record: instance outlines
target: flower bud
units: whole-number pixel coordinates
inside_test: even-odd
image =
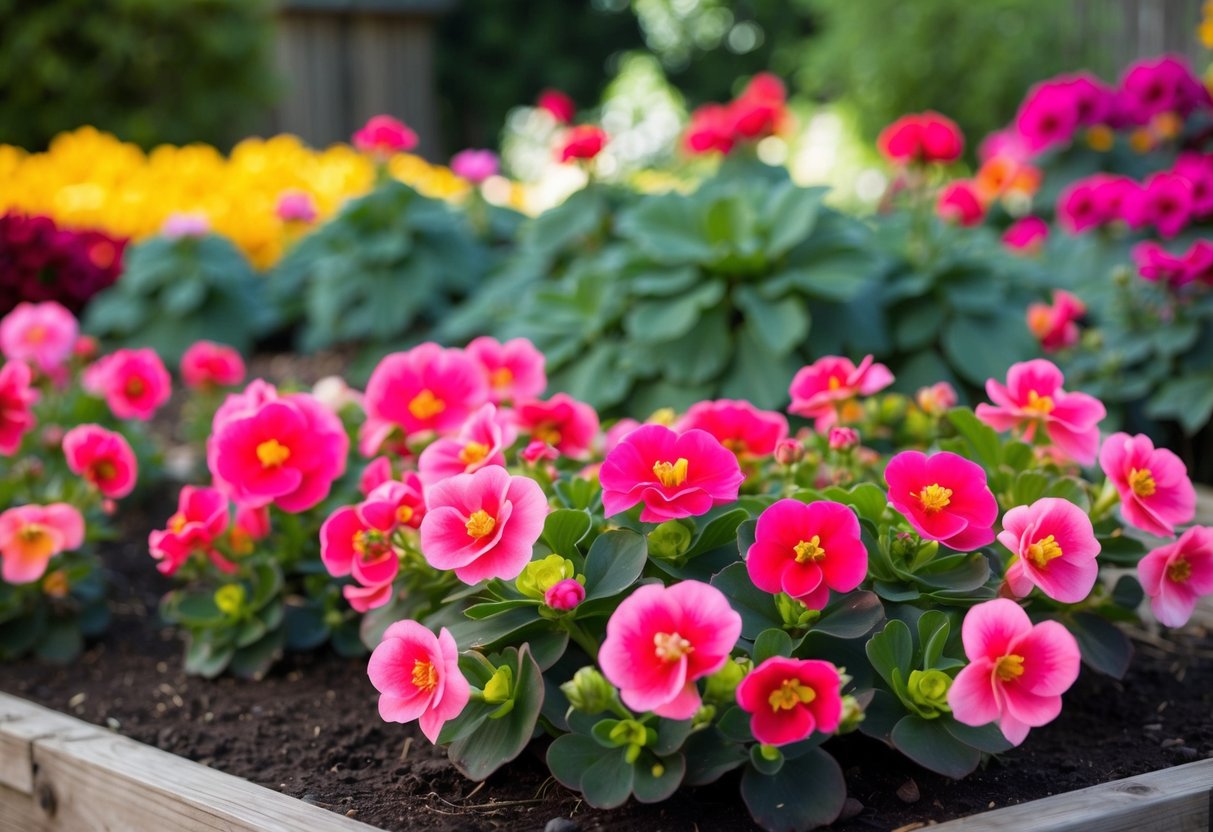
[[[520,458],[529,464],[534,465],[544,460],[555,460],[559,458],[559,452],[552,446],[538,439],[534,439],[520,453]]]
[[[221,612],[230,617],[236,617],[243,611],[246,599],[246,591],[242,584],[234,583],[219,587],[215,592],[213,598],[214,602]]]
[[[578,579],[572,578],[566,578],[556,583],[547,590],[544,596],[544,604],[552,609],[564,611],[571,610],[578,606],[585,599],[586,593],[584,587]]]
[[[73,345],[73,355],[85,361],[93,359],[99,353],[99,347],[97,339],[88,335],[79,335]]]
[[[547,591],[561,581],[575,576],[575,567],[572,561],[565,558],[558,554],[551,554],[541,560],[528,563],[516,580],[515,585],[523,595],[536,600],[544,600]]]
[[[491,704],[498,704],[508,701],[511,695],[513,684],[513,670],[507,665],[502,665],[496,669],[493,675],[485,685],[483,692],[484,702]]]
[[[931,386],[920,388],[916,394],[916,402],[921,410],[932,415],[941,415],[957,405],[958,399],[956,391],[949,383],[941,381]]]
[[[911,699],[919,708],[920,715],[929,720],[951,711],[947,698],[953,679],[941,670],[912,670],[906,684]]]
[[[563,683],[560,688],[574,709],[589,715],[595,715],[606,711],[614,701],[617,694],[615,689],[596,668],[588,666],[578,670],[570,681]]]
[[[802,602],[784,593],[779,593],[775,598],[776,606],[784,626],[795,629],[804,629],[811,625],[820,615],[820,611],[810,609]]]
[[[665,560],[675,560],[681,557],[690,547],[693,535],[686,525],[676,520],[672,520],[660,524],[647,536],[649,553],[652,557]]]
[[[774,450],[774,457],[778,463],[785,466],[789,466],[797,464],[803,460],[805,455],[805,450],[803,444],[796,439],[788,438],[783,438],[777,443]]]
[[[700,707],[692,717],[692,730],[697,731],[709,726],[716,717],[717,711],[716,706],[704,704]]]
[[[708,676],[704,695],[705,699],[715,702],[730,703],[734,701],[736,688],[744,678],[753,668],[753,662],[748,658],[736,658],[726,662],[717,672]]]
[[[836,451],[844,451],[849,450],[857,446],[859,442],[859,434],[854,428],[846,427],[832,427],[829,433],[828,440],[830,449]]]
[[[42,581],[41,587],[43,592],[48,596],[55,599],[60,600],[68,596],[70,588],[67,572],[63,569],[57,569],[46,574]]]
[[[840,735],[856,731],[865,717],[863,710],[855,696],[848,694],[842,696],[842,712],[839,727],[836,733]]]

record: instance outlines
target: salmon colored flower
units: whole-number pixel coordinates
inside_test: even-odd
[[[97,488],[100,493],[107,498],[118,499],[129,495],[136,485],[138,470],[136,457],[125,437],[94,424],[85,424],[76,427],[66,433],[63,439],[62,447],[69,469]]]
[[[651,424],[639,427],[624,437],[606,457],[599,472],[605,514],[609,517],[627,510],[638,503],[645,503],[639,519],[643,522],[659,522],[707,513],[712,507],[735,501],[744,476],[735,455],[707,432],[693,429],[680,434],[662,425]]]
[[[187,349],[182,358],[180,367],[181,375],[187,387],[194,389],[209,389],[219,387],[233,387],[243,383],[245,376],[245,365],[239,351],[231,347],[210,341],[203,340],[194,343]]]
[[[382,719],[389,722],[407,723],[417,719],[423,734],[432,742],[436,744],[443,725],[460,714],[470,699],[470,686],[458,668],[458,648],[454,639],[444,626],[437,636],[416,621],[402,620],[388,627],[381,642],[372,653],[368,663],[368,675],[372,684],[380,693],[378,708]]]
[[[798,371],[794,377],[789,390],[792,401],[788,412],[815,420],[816,431],[823,433],[836,423],[857,421],[863,412],[855,400],[860,396],[869,396],[890,385],[895,378],[884,364],[874,363],[872,355],[867,355],[857,367],[848,358],[836,356],[824,357]]]
[[[741,632],[741,618],[718,589],[696,580],[686,580],[668,587],[657,584],[647,584],[636,589],[618,607],[607,622],[607,635],[599,653],[599,663],[606,678],[619,689],[622,701],[630,709],[640,712],[650,711],[670,719],[689,719],[700,707],[701,699],[695,680],[716,672],[727,662]]]
[[[599,431],[599,417],[591,405],[576,400],[564,393],[559,393],[546,400],[530,400],[517,403],[514,418],[521,431],[554,447],[563,455],[575,458],[584,458],[590,449]]]
[[[1171,450],[1154,448],[1152,441],[1145,435],[1131,436],[1117,432],[1105,440],[1099,456],[1099,465],[1120,494],[1122,515],[1127,523],[1151,534],[1164,537],[1172,537],[1176,526],[1191,522],[1195,513],[1195,492],[1183,462]]]
[[[454,438],[440,438],[424,449],[419,458],[418,463],[421,480],[427,488],[440,480],[462,473],[471,473],[488,465],[506,466],[504,449],[512,445],[516,437],[516,429],[497,409],[493,404],[486,404],[475,412]]]
[[[1213,528],[1194,526],[1184,532],[1178,540],[1153,550],[1138,563],[1138,573],[1142,586],[1150,601],[1152,611],[1160,623],[1170,627],[1179,627],[1187,623],[1199,598],[1213,592]]]
[[[171,394],[171,378],[158,354],[150,348],[122,349],[101,358],[84,371],[83,384],[88,392],[104,398],[114,416],[120,419],[150,420],[158,409],[167,402]]]
[[[977,417],[998,431],[1021,430],[1025,441],[1032,442],[1038,428],[1042,427],[1052,444],[1065,455],[1083,465],[1093,464],[1099,448],[1099,423],[1106,414],[1104,404],[1088,394],[1063,390],[1064,375],[1054,364],[1043,358],[1013,364],[1008,372],[1006,386],[990,378],[986,383],[987,394],[995,404],[978,403],[976,410]]]
[[[1027,324],[1030,331],[1040,342],[1043,349],[1048,353],[1074,346],[1078,343],[1080,335],[1077,321],[1086,314],[1086,306],[1077,296],[1063,290],[1054,290],[1052,304],[1034,303],[1029,306],[1027,312]]]
[[[421,551],[427,562],[436,569],[453,570],[458,579],[470,585],[489,578],[512,580],[518,576],[531,558],[533,547],[542,532],[548,509],[546,497],[538,483],[526,477],[512,476],[502,467],[488,466],[470,474],[459,474],[436,483],[426,492],[427,512],[420,528]]]
[[[566,163],[572,160],[592,160],[602,151],[608,140],[607,134],[602,128],[595,125],[579,125],[569,129],[564,137],[563,142],[558,152],[558,160],[562,163]]]
[[[16,453],[21,446],[24,435],[35,427],[36,421],[32,408],[39,398],[39,394],[32,386],[32,371],[28,365],[18,360],[9,360],[0,369],[0,456],[10,456]]]
[[[1079,603],[1090,594],[1098,575],[1097,557],[1101,548],[1087,514],[1075,504],[1061,498],[1043,498],[1028,506],[1017,506],[1006,512],[1002,521],[1004,529],[997,538],[1015,557],[1006,572],[1006,580],[1012,592],[1019,597],[1027,596],[1035,586],[1052,599],[1065,603]]]
[[[1054,719],[1061,711],[1061,695],[1077,680],[1080,664],[1080,651],[1075,638],[1057,621],[1045,621],[1033,626],[1024,610],[1012,600],[1000,598],[978,604],[969,610],[962,625],[962,641],[969,664],[959,672],[948,691],[948,703],[956,720],[969,726],[981,726],[996,721],[1007,740],[1016,746],[1022,743],[1030,728],[1043,726]]]
[[[695,429],[705,430],[738,456],[759,457],[772,455],[778,442],[788,435],[788,421],[781,413],[760,410],[747,401],[722,399],[714,401],[705,401],[693,404],[675,426],[680,431]]]
[[[386,158],[395,153],[411,151],[418,145],[417,133],[400,121],[390,116],[381,114],[371,117],[362,128],[355,132],[351,141],[359,151],[381,158]]]
[[[42,578],[51,559],[60,553],[77,549],[83,544],[85,527],[83,517],[75,507],[65,503],[55,503],[47,505],[24,505],[9,509],[0,514],[0,575],[7,584],[31,583]]]
[[[829,735],[838,729],[842,716],[841,679],[836,667],[828,661],[795,659],[776,656],[765,660],[741,680],[736,689],[736,699],[740,708],[751,715],[751,732],[756,740],[764,745],[781,746],[807,739],[815,730]]]
[[[503,343],[486,335],[472,340],[466,347],[466,355],[481,367],[488,384],[488,400],[496,404],[533,398],[541,394],[547,385],[544,356],[527,338],[516,338]]]
[[[970,551],[987,545],[996,538],[992,528],[998,517],[998,505],[987,484],[985,471],[977,464],[951,452],[940,452],[930,456],[918,451],[905,451],[894,455],[884,473],[889,486],[889,500],[923,538],[938,541],[957,551]]]
[[[925,413],[933,415],[942,415],[957,405],[958,401],[958,396],[954,388],[947,381],[940,381],[930,386],[921,388],[916,392],[915,400],[920,409]]]
[[[57,378],[63,366],[71,357],[78,331],[78,322],[71,312],[54,300],[38,303],[21,302],[0,320],[0,351],[9,360],[22,361],[50,376]]]
[[[830,501],[818,501],[807,504],[793,499],[781,499],[764,510],[757,520],[755,540],[746,553],[747,572],[756,587],[772,594],[783,592],[801,601],[810,609],[821,610],[828,604],[830,590],[847,593],[859,586],[867,575],[868,553],[862,541],[858,518],[848,506]]]
[[[179,493],[177,512],[169,518],[166,529],[152,531],[149,536],[149,551],[157,561],[157,568],[163,575],[174,575],[195,553],[205,557],[223,572],[231,574],[237,571],[237,566],[221,554],[216,547],[219,540],[229,523],[229,504],[227,498],[216,489],[184,486]]]

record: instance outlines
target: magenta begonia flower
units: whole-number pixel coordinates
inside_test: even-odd
[[[78,333],[78,322],[71,312],[55,301],[37,303],[21,302],[0,320],[0,351],[9,360],[22,361],[48,375],[55,376],[71,356]]]
[[[968,551],[987,545],[996,538],[992,527],[998,516],[998,504],[987,485],[986,472],[977,464],[951,452],[941,452],[928,456],[918,451],[905,451],[895,455],[888,463],[885,474],[889,487],[889,500],[923,538],[938,541],[955,550]]]
[[[678,431],[694,429],[704,430],[713,436],[727,448],[739,456],[760,457],[772,455],[779,441],[787,436],[789,430],[787,420],[782,414],[757,408],[748,401],[722,399],[714,401],[704,401],[692,405],[677,424]]]
[[[245,377],[246,368],[239,351],[229,346],[205,340],[201,340],[191,345],[183,355],[180,366],[181,375],[187,387],[194,389],[212,389],[218,387],[233,387],[242,383]]]
[[[1105,440],[1099,456],[1100,467],[1119,492],[1123,517],[1129,524],[1151,534],[1167,537],[1174,535],[1174,527],[1191,521],[1195,513],[1195,492],[1183,462],[1171,450],[1154,448],[1152,441],[1145,435],[1130,436],[1124,433],[1114,433]]]
[[[32,408],[39,398],[39,394],[32,386],[32,371],[24,361],[10,360],[0,367],[0,456],[10,456],[16,453],[20,447],[24,436],[35,426],[35,418]]]
[[[542,394],[547,385],[544,356],[528,338],[516,338],[502,343],[491,337],[482,336],[472,340],[466,347],[466,355],[480,366],[488,384],[488,400],[499,405],[503,402],[534,398]]]
[[[171,394],[171,378],[158,354],[150,348],[121,349],[98,360],[83,372],[83,386],[91,393],[104,398],[114,416],[120,419],[150,420],[158,409],[167,402]]]
[[[338,509],[326,519],[320,530],[321,560],[330,574],[336,577],[352,575],[358,586],[343,586],[343,594],[357,612],[366,612],[388,602],[392,594],[392,585],[399,571],[399,556],[392,542],[392,534],[398,524],[394,512],[363,512],[363,506],[346,506]]]
[[[1033,253],[1038,252],[1048,238],[1050,228],[1047,222],[1038,216],[1025,216],[1012,223],[1002,235],[1001,240],[1005,247],[1016,253]]]
[[[955,180],[941,190],[936,201],[936,212],[941,219],[965,227],[970,227],[980,224],[985,217],[986,208],[976,184],[969,180]]]
[[[497,154],[490,150],[468,148],[457,153],[451,158],[450,167],[452,172],[474,185],[480,184],[489,178],[497,174],[499,170],[499,160]]]
[[[1077,321],[1086,314],[1086,306],[1078,297],[1063,290],[1053,290],[1053,304],[1036,303],[1030,304],[1027,311],[1027,325],[1032,334],[1039,340],[1042,347],[1046,352],[1052,352],[1078,344],[1080,334]]]
[[[285,222],[293,222],[309,224],[317,220],[318,212],[314,197],[307,191],[293,189],[282,192],[279,196],[275,211],[278,218]]]
[[[85,526],[83,517],[75,507],[65,503],[54,503],[47,505],[28,504],[9,509],[0,514],[0,577],[9,584],[25,584],[38,580],[45,574],[49,561],[59,553],[76,549],[83,544]]]
[[[962,641],[969,664],[959,672],[948,692],[948,702],[957,721],[970,726],[981,726],[996,721],[1007,740],[1015,745],[1022,743],[1030,728],[1044,726],[1061,712],[1061,695],[1076,681],[1080,664],[1080,651],[1075,638],[1057,621],[1045,621],[1033,626],[1024,610],[1012,600],[1000,598],[978,604],[969,610],[962,625]]]
[[[1143,588],[1150,601],[1152,611],[1159,622],[1170,627],[1179,627],[1187,623],[1199,598],[1213,592],[1213,528],[1194,526],[1183,533],[1178,540],[1151,551],[1138,563],[1138,574]]]
[[[872,355],[867,355],[857,367],[848,358],[837,356],[824,357],[798,371],[793,378],[789,390],[792,401],[788,412],[815,420],[816,431],[823,433],[839,421],[848,422],[856,420],[863,414],[854,400],[859,396],[871,395],[890,385],[895,378],[884,364],[874,363]]]
[[[162,574],[173,575],[196,553],[204,556],[223,572],[231,574],[237,571],[237,566],[225,558],[214,546],[229,524],[229,501],[218,489],[184,486],[179,493],[178,511],[169,518],[166,528],[152,531],[149,536],[149,551],[157,561],[157,568]]]
[[[521,431],[555,448],[563,455],[575,458],[585,458],[599,431],[599,418],[593,407],[564,393],[558,393],[546,401],[538,400],[521,401],[516,404],[515,419]]]
[[[1192,214],[1193,198],[1191,182],[1182,176],[1167,172],[1160,172],[1152,175],[1126,199],[1124,206],[1124,218],[1130,227],[1136,229],[1152,227],[1164,238],[1174,237],[1186,227]]]
[[[444,626],[437,637],[423,625],[411,620],[402,620],[388,627],[380,644],[374,649],[368,663],[368,675],[372,684],[380,693],[378,708],[382,719],[389,722],[407,723],[417,719],[422,732],[431,742],[436,743],[443,725],[460,714],[470,699],[470,686],[458,668],[458,648],[454,639]]]
[[[516,437],[516,429],[493,404],[485,404],[472,415],[455,438],[439,438],[423,450],[418,460],[421,480],[427,488],[440,480],[462,473],[470,473],[490,465],[506,466],[504,449],[512,445]]]
[[[1099,423],[1107,413],[1102,402],[1087,394],[1062,390],[1064,376],[1057,366],[1043,358],[1014,364],[1008,371],[1006,386],[992,379],[986,381],[987,394],[995,404],[978,403],[976,410],[977,417],[998,431],[1021,429],[1025,441],[1032,442],[1038,427],[1042,426],[1050,441],[1065,455],[1084,465],[1093,464],[1099,449]]]
[[[836,502],[820,501],[807,504],[793,499],[781,499],[770,506],[759,516],[755,532],[755,541],[746,554],[747,571],[756,587],[772,594],[783,592],[801,601],[810,609],[821,610],[827,605],[830,590],[846,593],[858,587],[867,575],[868,552],[862,541],[858,518],[848,506]]]
[[[720,669],[728,659],[741,633],[741,618],[718,589],[696,580],[687,580],[668,587],[657,584],[642,585],[620,604],[607,622],[607,635],[599,654],[599,663],[606,678],[619,689],[623,704],[636,711],[649,711],[671,719],[690,719],[702,702],[694,681]]]
[[[1096,558],[1101,549],[1088,515],[1072,502],[1057,498],[1043,498],[1028,506],[1018,506],[1007,511],[1002,521],[1004,529],[997,538],[1016,557],[1006,572],[1006,580],[1012,592],[1020,598],[1029,594],[1033,586],[1039,587],[1049,598],[1066,603],[1078,603],[1089,595],[1097,579],[1098,569]]]
[[[421,551],[427,562],[436,569],[453,570],[458,579],[470,585],[492,577],[510,581],[518,576],[531,558],[533,547],[542,532],[548,509],[546,497],[538,483],[530,478],[510,475],[503,467],[489,466],[468,474],[460,474],[438,482],[426,492],[427,511],[420,528]]]
[[[77,425],[63,437],[62,447],[69,469],[97,488],[100,493],[107,498],[116,499],[128,496],[136,485],[138,470],[136,457],[125,437],[94,424]]]
[[[645,503],[639,519],[643,522],[659,522],[707,513],[714,506],[735,501],[744,476],[735,455],[704,430],[690,430],[681,434],[662,425],[648,424],[637,428],[625,436],[607,455],[599,471],[605,515],[609,517],[627,510],[638,503]]]
[[[361,511],[371,524],[383,528],[388,528],[393,521],[396,526],[418,529],[424,517],[426,509],[421,478],[415,472],[405,472],[400,481],[390,480],[381,483],[372,489],[361,506]]]
[[[777,656],[766,659],[742,680],[736,690],[736,699],[740,707],[751,715],[750,727],[754,738],[764,745],[780,746],[806,739],[816,730],[828,734],[836,731],[841,721],[842,703],[840,692],[841,679],[836,667],[829,662],[820,660],[803,660]]]
[[[398,119],[382,114],[371,117],[362,128],[355,132],[352,138],[354,146],[361,152],[368,153],[382,159],[394,153],[410,151],[418,145],[417,133]]]

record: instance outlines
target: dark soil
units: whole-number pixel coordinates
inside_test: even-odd
[[[187,677],[180,671],[181,647],[172,629],[157,629],[154,610],[169,582],[155,571],[145,549],[146,523],[127,529],[129,543],[113,545],[104,554],[113,573],[115,621],[108,635],[67,668],[25,661],[0,667],[0,689],[113,729],[138,740],[375,825],[394,830],[541,829],[553,818],[574,818],[578,830],[730,830],[751,828],[733,776],[712,787],[688,790],[658,807],[633,804],[612,812],[594,811],[547,776],[540,753],[531,751],[480,786],[464,779],[414,728],[381,723],[376,713],[376,694],[366,678],[364,662],[326,654],[289,656],[261,683],[226,678],[210,681]],[[1213,668],[1207,635],[1199,633],[1165,649],[1142,643],[1129,675],[1122,683],[1086,672],[1067,697],[1063,715],[1051,725],[1032,732],[1025,744],[963,781],[954,782],[925,771],[869,739],[853,736],[828,744],[847,772],[851,818],[834,826],[840,830],[890,830],[925,821],[937,821],[1068,791],[1213,755]]]

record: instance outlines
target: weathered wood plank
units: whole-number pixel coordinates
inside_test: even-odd
[[[55,735],[70,736],[89,735],[98,730],[71,717],[31,705],[17,698],[0,694],[0,785],[30,795],[33,789],[31,746],[34,740]]]
[[[33,796],[0,785],[0,832],[34,832],[39,829],[40,820],[37,813]]]

